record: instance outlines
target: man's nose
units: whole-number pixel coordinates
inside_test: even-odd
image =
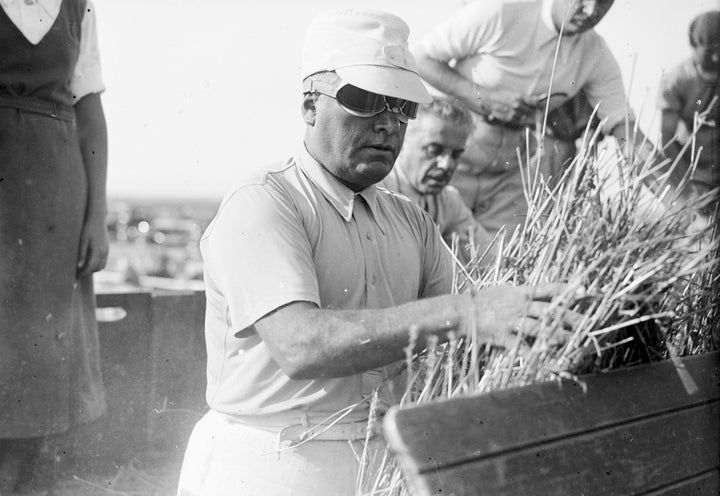
[[[375,121],[375,126],[377,130],[384,130],[387,132],[396,132],[400,127],[403,123],[399,114],[390,110],[386,108],[385,110],[376,116]]]
[[[452,172],[455,167],[455,161],[450,154],[444,154],[437,157],[437,162],[436,166],[437,168],[448,172]]]
[[[596,10],[596,2],[591,0],[592,1],[583,2],[582,5],[582,9],[584,14],[588,17],[592,17],[594,14]]]

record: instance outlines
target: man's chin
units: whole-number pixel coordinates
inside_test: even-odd
[[[445,184],[440,185],[434,184],[432,185],[427,185],[422,189],[424,189],[423,193],[427,195],[436,195],[440,193],[445,187]]]

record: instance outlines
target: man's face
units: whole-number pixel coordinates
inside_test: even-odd
[[[699,46],[694,47],[692,57],[694,62],[698,65],[705,71],[711,73],[716,73],[720,72],[720,46],[711,47],[698,45]]]
[[[304,106],[307,110],[307,99],[314,99],[314,110],[309,113],[304,109],[305,122],[310,124],[306,129],[305,141],[309,152],[332,174],[341,182],[354,191],[359,191],[384,179],[391,170],[400,151],[407,125],[388,110],[371,117],[356,117],[344,110],[334,98],[321,94],[305,94]],[[312,124],[308,121],[308,117],[312,117]]]
[[[564,21],[563,35],[573,35],[581,33],[593,28],[607,13],[615,0],[554,0],[552,7],[552,17],[556,27],[559,30]]]
[[[401,169],[410,182],[412,187],[422,194],[438,194],[450,181],[465,147],[465,144],[470,132],[470,126],[458,126],[432,114],[421,115],[417,120],[410,123],[410,127],[397,164]]]

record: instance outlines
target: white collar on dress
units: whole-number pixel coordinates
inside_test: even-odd
[[[50,29],[57,18],[62,4],[62,0],[34,0],[33,4],[22,0],[0,0],[0,5],[14,24],[32,44],[38,44]]]

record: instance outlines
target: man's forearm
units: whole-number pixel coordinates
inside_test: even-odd
[[[449,332],[463,332],[470,305],[470,295],[446,295],[417,301],[386,309],[348,310],[334,310],[320,309],[307,302],[298,302],[287,305],[264,317],[254,325],[256,330],[287,375],[294,379],[305,379],[347,376],[402,360],[410,343],[414,345],[413,352],[421,351],[427,344],[430,336],[436,336],[439,342],[447,341]]]
[[[418,50],[417,59],[418,70],[422,78],[436,88],[446,94],[457,98],[473,111],[481,115],[488,115],[491,109],[483,103],[483,99],[482,90],[472,81],[462,76],[446,63],[433,59],[420,50]]]
[[[665,159],[667,163],[656,173],[645,180],[646,185],[658,196],[664,193],[660,188],[661,184],[666,184],[679,193],[682,198],[686,198],[688,193],[684,187],[684,177],[687,167],[682,158],[678,159],[682,161],[673,167],[674,160],[666,160],[664,156],[658,152],[639,129],[634,133],[631,126],[627,127],[625,123],[621,123],[613,128],[612,133],[617,140],[620,147],[628,157],[632,157],[633,161],[632,166],[639,169],[650,160],[653,166],[658,165]],[[659,177],[667,173],[667,180]]]

